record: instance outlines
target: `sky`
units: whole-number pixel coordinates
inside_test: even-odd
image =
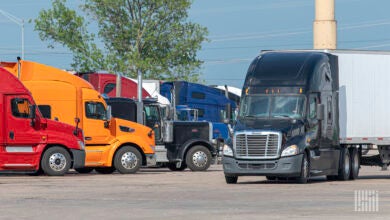
[[[241,88],[251,60],[263,50],[298,49],[313,49],[312,30],[314,18],[314,0],[195,0],[189,12],[189,20],[200,24],[208,28],[209,33],[208,37],[209,41],[202,44],[202,48],[198,53],[198,57],[205,62],[201,69],[201,77],[207,85],[227,85]],[[337,49],[372,50],[390,50],[390,14],[388,10],[390,6],[390,0],[335,0],[335,14],[337,22]],[[35,18],[40,10],[50,8],[51,0],[1,0],[0,9],[9,13],[25,21],[25,59],[42,63],[64,69],[69,69],[72,61],[72,55],[67,49],[60,46],[53,49],[47,48],[47,43],[40,40],[37,32],[34,32],[33,24],[27,21]],[[0,61],[15,61],[17,56],[21,56],[21,27],[0,14],[1,39],[0,44]],[[81,0],[67,0],[70,7],[77,8]]]

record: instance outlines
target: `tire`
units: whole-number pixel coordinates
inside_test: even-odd
[[[95,171],[101,174],[112,174],[115,170],[115,168],[113,167],[97,167],[96,166]]]
[[[266,179],[270,181],[273,181],[277,179],[277,177],[273,176],[266,176]]]
[[[92,172],[94,168],[90,167],[85,167],[81,168],[75,168],[75,169],[78,173],[85,174]]]
[[[135,173],[139,170],[141,165],[142,165],[142,157],[140,152],[134,147],[128,146],[124,146],[117,151],[114,157],[114,166],[118,171],[119,173],[124,174],[128,174]]]
[[[191,147],[187,153],[186,156],[186,163],[190,170],[195,171],[206,171],[210,166],[212,157],[211,153],[209,149],[203,146],[199,145],[194,145],[196,146]]]
[[[358,178],[360,166],[360,157],[359,152],[357,148],[353,148],[350,152],[351,161],[350,178],[352,180],[354,180]]]
[[[42,157],[41,160],[41,165],[42,171],[46,174],[50,176],[62,176],[69,171],[71,164],[71,159],[70,155],[67,150],[61,147],[50,147],[44,152]]]
[[[306,152],[304,152],[301,165],[301,173],[299,177],[297,179],[297,183],[304,184],[306,184],[308,181],[310,177],[310,162],[308,156]]]
[[[349,180],[351,170],[350,172],[350,170],[351,164],[349,150],[346,148],[342,148],[341,153],[340,160],[341,158],[340,165],[338,176],[339,181],[340,180],[345,181]]]
[[[188,166],[184,163],[183,162],[179,168],[177,168],[176,163],[167,163],[167,167],[172,171],[182,171],[186,169],[187,167]]]
[[[225,179],[227,184],[236,184],[238,180],[238,176],[226,176],[225,174]]]

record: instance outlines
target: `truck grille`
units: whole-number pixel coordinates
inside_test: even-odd
[[[278,157],[281,144],[281,134],[277,132],[241,132],[235,134],[235,141],[234,146],[237,158],[246,159],[273,159]]]

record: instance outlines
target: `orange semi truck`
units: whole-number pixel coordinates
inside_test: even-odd
[[[86,156],[85,167],[76,169],[79,173],[86,173],[91,172],[94,168],[97,172],[106,174],[114,172],[116,170],[121,173],[136,173],[142,165],[152,165],[156,164],[154,152],[155,150],[154,133],[150,128],[136,123],[111,117],[111,111],[101,95],[86,81],[65,71],[35,62],[20,60],[18,58],[18,62],[2,62],[1,65],[20,79],[25,86],[30,90],[37,103],[40,110],[44,117],[52,119],[69,124],[74,124],[75,117],[80,119],[80,126],[84,132],[86,147]]]

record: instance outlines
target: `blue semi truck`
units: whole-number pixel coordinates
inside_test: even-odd
[[[166,82],[160,85],[160,94],[169,99],[171,103],[175,105],[178,117],[184,120],[210,121],[213,125],[213,139],[225,140],[228,136],[228,124],[232,122],[235,117],[234,111],[235,112],[239,98],[235,97],[235,99],[231,98],[234,94],[229,93],[225,95],[224,91],[204,85],[182,81],[176,81],[172,82]]]

